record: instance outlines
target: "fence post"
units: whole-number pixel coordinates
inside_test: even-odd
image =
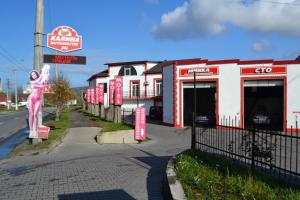
[[[195,112],[192,112],[192,124],[191,139],[191,149],[195,149],[195,142],[196,144],[195,137],[195,133],[196,129],[195,124]]]
[[[253,125],[252,134],[251,149],[251,173],[255,172],[254,171],[255,165],[255,148],[256,150],[255,143],[255,128]]]
[[[133,116],[134,118],[133,112],[134,114],[133,108],[132,111],[131,115],[132,127],[134,125],[134,121]]]

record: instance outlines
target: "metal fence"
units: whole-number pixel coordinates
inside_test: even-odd
[[[251,166],[251,170],[257,170],[265,174],[281,177],[290,181],[299,183],[300,173],[299,166],[300,134],[298,131],[298,122],[295,123],[295,127],[291,127],[292,132],[284,132],[268,130],[261,130],[255,127],[248,129],[238,128],[238,123],[234,120],[226,120],[222,119],[217,127],[208,127],[203,125],[195,124],[192,129],[192,148],[211,153],[222,155],[239,161]]]
[[[122,117],[121,115],[122,122],[130,125],[133,127],[135,126],[135,109],[133,108],[131,109],[122,109]]]

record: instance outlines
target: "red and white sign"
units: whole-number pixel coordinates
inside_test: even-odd
[[[93,104],[95,104],[95,90],[93,87],[91,90],[90,88],[91,102]]]
[[[247,67],[241,68],[241,75],[256,75],[265,74],[263,75],[270,74],[286,74],[287,71],[286,66],[267,66],[265,67]]]
[[[99,99],[99,103],[104,104],[104,84],[98,84],[99,91],[99,95],[98,93],[99,96],[98,99]]]
[[[90,103],[91,103],[91,93],[90,89],[87,89],[87,102]]]
[[[78,35],[76,31],[72,28],[68,26],[59,26],[52,31],[52,33],[48,34],[47,35],[47,45],[48,47],[61,52],[68,52],[78,50],[82,48],[82,36]]]
[[[184,68],[180,69],[180,76],[193,76],[194,74],[194,72],[196,72],[196,76],[205,76],[218,75],[218,67],[199,67],[195,68]]]
[[[121,76],[116,76],[115,79],[115,100],[114,104],[117,105],[122,105],[122,95],[123,85],[123,81]]]
[[[142,107],[138,107],[136,108],[135,119],[135,130],[134,134],[135,140],[139,141],[146,140],[146,109]]]
[[[43,125],[37,128],[38,135],[38,138],[43,139],[48,139],[48,136],[50,131],[50,127],[44,126]]]
[[[96,86],[95,91],[95,104],[99,104],[99,93],[100,91],[99,86]]]
[[[114,104],[114,97],[115,93],[114,95],[115,89],[115,80],[110,80],[109,83],[109,104],[112,105]]]

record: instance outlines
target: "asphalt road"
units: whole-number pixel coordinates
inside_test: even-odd
[[[27,127],[27,123],[28,113],[26,109],[24,111],[14,112],[0,112],[0,142],[5,140],[20,130],[25,128]],[[55,110],[52,108],[45,108],[43,111],[43,116],[47,115],[49,112],[53,112]]]

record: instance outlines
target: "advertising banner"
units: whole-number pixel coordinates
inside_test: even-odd
[[[146,140],[146,109],[142,107],[138,107],[136,108],[135,119],[135,130],[134,134],[135,140],[140,141]]]
[[[109,104],[112,105],[114,104],[114,97],[115,93],[114,95],[115,89],[115,80],[110,80],[109,83]]]
[[[123,84],[122,77],[120,76],[116,76],[115,79],[115,103],[113,104],[118,105],[122,105],[122,96]]]
[[[286,74],[287,71],[286,66],[264,66],[262,67],[247,67],[241,68],[241,75],[251,75],[274,74]]]
[[[91,92],[89,88],[87,90],[87,103],[91,103]]]
[[[193,76],[194,74],[194,72],[196,72],[196,76],[205,76],[218,75],[218,67],[199,67],[195,68],[184,68],[180,69],[180,76]]]
[[[90,90],[91,99],[91,103],[94,104],[95,104],[95,90],[96,89],[92,88]]]
[[[99,104],[99,93],[100,91],[99,86],[96,86],[95,91],[95,104]]]
[[[76,31],[72,28],[68,26],[59,26],[52,31],[52,33],[48,34],[47,35],[47,47],[48,47],[61,52],[68,52],[78,50],[82,48],[82,36],[78,35]]]
[[[98,84],[99,90],[99,102],[100,104],[104,104],[104,84]]]

